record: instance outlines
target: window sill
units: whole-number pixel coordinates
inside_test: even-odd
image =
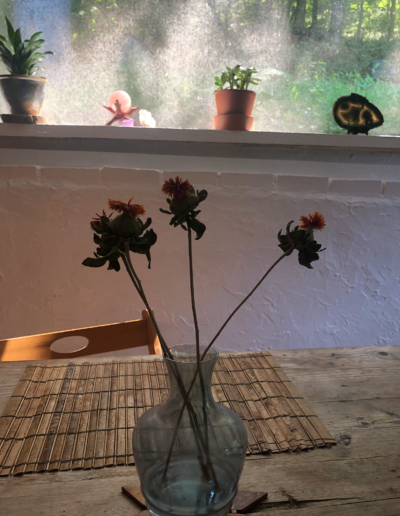
[[[373,149],[400,152],[400,136],[356,136],[352,135],[293,133],[226,131],[182,129],[144,128],[125,128],[114,126],[76,126],[0,124],[0,138],[24,138],[46,140],[68,139],[77,145],[82,140],[141,141],[177,142],[250,145],[265,146],[279,146],[302,147],[355,149]]]
[[[96,168],[114,167],[149,170],[232,172],[274,174],[289,170],[291,174],[317,176],[391,179],[398,178],[400,161],[400,138],[393,136],[364,136],[296,133],[242,132],[206,130],[131,128],[96,126],[65,126],[0,124],[0,151],[3,165],[32,165],[40,167]]]

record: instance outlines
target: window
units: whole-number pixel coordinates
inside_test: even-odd
[[[365,96],[380,108],[385,118],[384,126],[374,130],[373,134],[398,134],[400,114],[400,57],[399,23],[400,3],[394,0],[254,0],[0,0],[2,15],[0,33],[5,34],[4,15],[8,15],[25,38],[40,29],[46,42],[43,50],[54,50],[57,56],[47,58],[49,84],[43,112],[52,124],[103,125],[110,117],[103,107],[113,90],[122,89],[131,95],[133,104],[152,112],[158,127],[212,129],[215,114],[214,77],[226,67],[239,64],[257,67],[262,82],[256,87],[255,130],[262,131],[344,133],[334,123],[331,112],[334,101],[340,96],[355,92]]]

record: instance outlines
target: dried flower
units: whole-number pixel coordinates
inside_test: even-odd
[[[285,236],[279,230],[278,237],[279,242],[278,246],[289,255],[296,250],[298,251],[298,260],[300,264],[310,269],[312,269],[311,263],[320,259],[318,253],[323,251],[320,244],[314,240],[313,231],[313,227],[308,227],[300,229],[298,225],[291,231],[291,224],[294,222],[292,221],[287,224]],[[322,215],[318,214],[322,217],[323,225],[320,229],[325,225]],[[305,217],[304,217],[307,221],[309,220]]]
[[[169,224],[175,227],[180,226],[187,231],[187,225],[196,232],[196,241],[201,237],[206,229],[205,225],[196,219],[201,210],[195,211],[198,205],[206,199],[208,194],[206,190],[195,191],[194,187],[190,184],[188,180],[183,181],[178,175],[175,179],[171,178],[165,182],[161,190],[173,200],[167,199],[170,211],[166,210],[160,208],[160,211],[173,216]]]
[[[322,230],[326,225],[323,215],[316,211],[313,215],[309,214],[309,216],[301,216],[299,220],[303,223],[299,226],[302,229]]]
[[[141,215],[145,215],[145,210],[143,206],[135,204],[130,204],[133,198],[132,196],[126,204],[120,200],[116,201],[109,199],[109,208],[121,214],[129,214],[136,218]]]
[[[106,217],[106,213],[104,209],[102,212],[102,215],[100,215],[96,213],[96,217],[93,218],[90,224],[92,229],[93,229],[93,226],[99,228],[102,226],[101,217]],[[110,220],[113,214],[111,212],[110,215],[108,217]]]
[[[179,176],[176,176],[175,180],[172,178],[166,181],[162,187],[162,191],[168,196],[172,198],[176,201],[181,201],[187,196],[191,189],[191,186],[188,180],[183,181]]]
[[[118,271],[120,270],[119,258],[126,252],[126,246],[128,243],[130,251],[139,254],[143,254],[147,257],[150,269],[151,256],[150,258],[150,249],[156,242],[157,236],[152,229],[145,231],[152,223],[150,218],[144,223],[137,217],[145,213],[143,205],[135,205],[131,204],[133,197],[126,203],[120,201],[116,201],[109,199],[109,207],[120,214],[111,219],[111,215],[107,217],[105,211],[91,222],[91,226],[94,231],[94,242],[98,246],[95,253],[95,258],[88,258],[82,263],[86,266],[93,267],[100,267],[108,263],[108,269]]]

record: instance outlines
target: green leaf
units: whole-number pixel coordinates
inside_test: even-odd
[[[35,40],[44,32],[40,31],[35,33],[30,37],[29,42],[33,43],[34,41]],[[27,41],[29,40],[24,40]]]
[[[118,260],[110,260],[109,263],[108,269],[106,270],[115,270],[116,272],[120,271],[120,265]]]
[[[104,266],[107,262],[108,260],[104,257],[102,258],[87,258],[81,263],[85,266],[91,267],[94,268],[98,268]]]
[[[118,244],[119,239],[118,237],[111,234],[104,234],[104,232],[101,240],[103,247],[106,248],[110,249],[114,247]]]
[[[14,40],[13,44],[16,51],[17,51],[18,47],[22,44],[21,33],[20,29],[17,29],[14,34]]]
[[[151,229],[145,233],[142,237],[136,237],[134,241],[129,241],[129,247],[130,251],[135,253],[142,254],[146,255],[148,262],[148,268],[151,269],[151,261],[150,248],[155,244],[157,240],[157,236],[155,232]]]
[[[162,209],[163,208],[158,209],[160,210],[160,212],[167,214],[172,215],[172,213],[170,211]]]
[[[142,231],[146,230],[151,224],[152,223],[152,219],[150,218],[148,218],[145,223],[144,223],[142,227]]]
[[[196,234],[195,240],[199,240],[203,235],[206,229],[206,226],[202,223],[196,219],[189,216],[187,218],[187,223],[188,225]]]
[[[207,197],[208,196],[208,192],[206,190],[202,190],[197,192],[197,195],[199,199],[199,202],[203,202]]]
[[[12,55],[9,49],[0,41],[0,51],[3,57],[4,55],[7,59],[12,60]]]
[[[103,233],[103,230],[100,226],[100,228],[95,225],[91,222],[90,224],[92,228],[96,233],[101,234]]]
[[[5,17],[7,26],[7,30],[10,44],[11,44],[11,48],[14,49],[14,36],[15,32],[11,23],[8,19],[9,18]]]

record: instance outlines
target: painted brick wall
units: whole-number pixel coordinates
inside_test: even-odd
[[[286,174],[283,161],[278,173],[246,173],[221,172],[178,172],[197,188],[207,188],[210,197],[202,205],[200,219],[208,226],[204,238],[194,243],[196,297],[202,342],[207,342],[213,337],[225,319],[280,254],[275,234],[290,221],[317,210],[324,214],[328,227],[316,236],[326,249],[312,271],[300,266],[295,255],[285,258],[257,292],[228,325],[216,344],[220,350],[273,349],[397,344],[400,320],[399,227],[400,181],[382,181],[375,179],[338,179],[334,177],[308,177],[305,164],[302,176]],[[177,174],[171,172],[110,168],[72,169],[19,166],[0,167],[0,222],[1,226],[0,269],[0,338],[4,338],[139,318],[142,305],[125,272],[85,268],[80,263],[95,250],[88,221],[105,207],[108,198],[125,200],[134,195],[134,202],[144,205],[159,239],[153,251],[152,270],[147,270],[145,257],[134,255],[136,266],[168,344],[194,341],[188,282],[187,234],[181,229],[169,227],[169,217],[159,212],[160,207],[166,207],[165,197],[160,190],[164,180]]]

